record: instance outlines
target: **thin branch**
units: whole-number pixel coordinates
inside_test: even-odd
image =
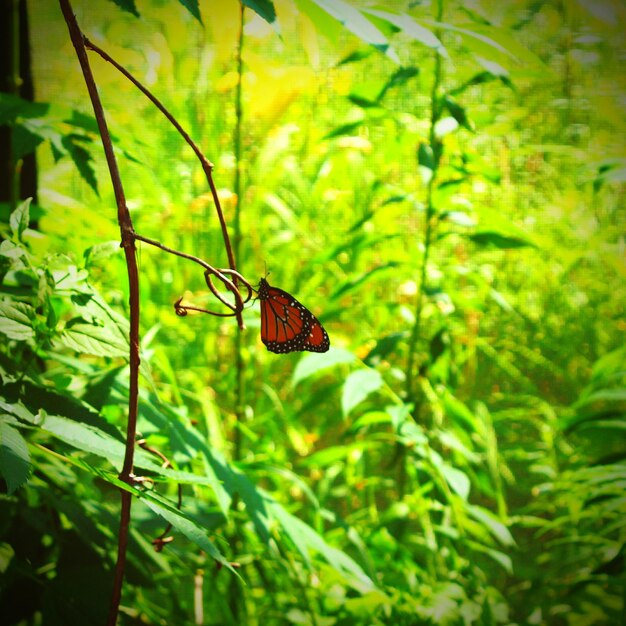
[[[421,265],[418,292],[416,298],[414,321],[408,345],[408,356],[406,376],[406,394],[408,402],[414,400],[414,385],[416,373],[415,354],[420,333],[425,293],[427,285],[427,272],[434,232],[434,224],[435,208],[433,204],[433,190],[441,156],[437,144],[438,140],[435,131],[436,124],[442,114],[438,95],[442,79],[443,66],[441,56],[435,52],[435,69],[433,82],[431,90],[431,116],[429,134],[429,145],[432,151],[434,161],[431,176],[428,182],[426,194],[426,207],[424,245],[424,253]],[[443,9],[442,0],[439,0],[436,5],[437,21],[441,21]],[[412,415],[417,416],[415,408]]]
[[[84,36],[85,45],[111,64],[140,90],[162,113],[177,130],[196,155],[201,164],[209,185],[215,205],[227,254],[230,269],[236,271],[236,263],[225,219],[215,184],[212,175],[213,165],[205,156],[200,149],[170,112],[164,106],[159,99],[155,96],[129,72],[107,53]],[[245,328],[240,310],[236,315],[240,329]]]
[[[135,239],[149,244],[169,253],[192,261],[205,268],[205,282],[216,298],[234,312],[226,314],[181,305],[182,297],[174,304],[178,315],[185,315],[179,312],[185,309],[198,311],[224,317],[235,315],[239,320],[244,304],[251,299],[253,289],[249,282],[238,272],[232,269],[217,269],[202,259],[193,255],[170,248],[158,241],[135,233]],[[229,303],[216,289],[211,279],[212,275],[217,277],[233,295],[235,299],[235,304]],[[246,288],[246,297],[242,296],[237,283],[243,284]],[[229,275],[233,277],[232,282],[228,277]],[[245,328],[241,324],[240,329]]]
[[[129,335],[130,378],[129,383],[128,417],[124,460],[120,480],[130,483],[134,462],[134,452],[138,407],[139,345],[139,281],[134,234],[131,217],[127,207],[123,188],[115,156],[102,105],[90,66],[82,34],[75,17],[69,0],[58,0],[68,28],[70,37],[76,52],[93,107],[101,138],[116,200],[118,221],[121,233],[121,243],[125,254],[129,284],[130,328]],[[117,559],[114,574],[113,588],[107,622],[107,626],[115,626],[119,611],[126,560],[131,511],[132,496],[128,491],[120,490],[121,504]]]
[[[237,54],[237,70],[238,80],[235,98],[235,105],[236,117],[233,138],[235,161],[235,173],[234,186],[236,201],[233,226],[234,230],[235,254],[239,256],[241,240],[242,182],[242,157],[243,153],[242,142],[243,110],[243,88],[242,84],[245,6],[242,1],[240,5],[239,36]],[[240,424],[244,416],[245,390],[245,383],[242,340],[241,333],[237,333],[235,339],[236,365],[236,382],[235,415],[237,423],[234,434],[234,447],[233,456],[234,460],[239,461],[241,457],[242,447],[242,435]],[[232,505],[236,508],[236,501]]]

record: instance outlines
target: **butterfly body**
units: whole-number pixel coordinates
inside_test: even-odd
[[[329,348],[330,343],[328,335],[322,325],[313,314],[296,299],[286,292],[278,288],[270,286],[263,277],[259,284],[258,295],[261,305],[261,339],[269,351],[276,353],[286,353],[296,351],[326,352]]]

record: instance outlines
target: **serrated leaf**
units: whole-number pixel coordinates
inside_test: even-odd
[[[49,104],[32,102],[10,93],[0,92],[0,125],[4,125],[13,123],[18,119],[27,119],[41,117],[45,115],[49,109]]]
[[[28,226],[30,220],[29,211],[32,198],[28,198],[19,205],[16,208],[11,214],[9,220],[10,227],[13,233],[18,240],[21,240],[21,236]]]
[[[270,24],[273,24],[276,20],[276,12],[273,3],[269,0],[241,0],[243,5],[247,6],[258,14],[262,18]]]
[[[0,256],[11,259],[14,261],[19,258],[27,254],[27,252],[21,245],[17,245],[11,241],[5,238],[0,244]]]
[[[90,152],[78,142],[81,140],[87,140],[86,136],[80,137],[76,135],[67,135],[62,138],[61,143],[75,164],[81,176],[92,189],[97,196],[99,196],[97,181],[92,163],[92,158]]]
[[[361,369],[353,372],[348,376],[343,386],[342,397],[342,410],[345,417],[359,404],[372,393],[380,389],[384,383],[381,375],[376,369]]]
[[[69,327],[66,327],[55,341],[56,345],[60,344],[68,348],[77,352],[96,356],[111,357],[128,357],[129,351],[129,343],[121,338],[118,333],[106,327],[83,323],[76,323]]]
[[[30,460],[30,456],[26,442],[19,431],[4,422],[0,422],[0,472],[6,482],[9,495],[21,486],[26,483],[32,470],[32,466]]]
[[[0,332],[11,339],[22,341],[28,341],[34,337],[33,322],[36,318],[36,313],[32,306],[24,303],[14,302],[0,302]]]
[[[97,427],[73,420],[65,416],[51,415],[41,411],[36,415],[20,402],[14,403],[8,402],[0,397],[0,409],[24,422],[42,429],[67,444],[77,449],[97,456],[106,460],[114,466],[120,468],[124,459],[125,447],[123,442]],[[139,448],[135,453],[135,466],[154,473],[166,479],[180,483],[213,486],[214,482],[211,478],[182,471],[164,468],[150,455]]]
[[[13,127],[12,137],[13,157],[16,159],[20,159],[26,155],[33,153],[38,146],[45,140],[38,132],[33,132],[33,127],[31,127],[26,123],[20,123]]]

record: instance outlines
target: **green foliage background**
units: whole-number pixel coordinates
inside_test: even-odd
[[[123,455],[128,380],[128,289],[112,191],[82,77],[56,2],[42,0],[29,4],[37,105],[0,95],[0,123],[12,126],[16,159],[36,148],[40,171],[38,204],[2,207],[0,469],[6,486],[0,500],[0,612],[9,624],[104,623],[116,550],[120,486],[135,493],[122,624],[572,624],[626,624],[626,508],[624,256],[625,192],[624,6],[616,2],[406,3],[275,1],[277,20],[271,25],[260,16],[270,3],[250,3],[245,12],[241,115],[236,105],[239,5],[235,2],[200,2],[201,23],[182,5],[154,0],[138,3],[139,18],[106,2],[75,2],[78,22],[89,36],[154,92],[215,163],[214,175],[231,230],[239,200],[241,238],[237,268],[255,285],[262,274],[309,306],[329,331],[332,347],[325,355],[271,355],[260,342],[258,305],[248,306],[241,340],[234,320],[203,315],[176,316],[172,304],[178,298],[215,309],[198,266],[146,245],[140,246],[142,372],[139,429],[147,442],[174,462],[168,469],[146,451],[138,451],[136,473],[151,480],[132,489],[117,481]],[[189,149],[153,106],[112,68],[91,54],[136,232],[225,268],[227,261],[218,222],[202,172]],[[158,553],[149,544],[171,521],[175,540]],[[236,124],[242,131],[242,153],[235,153]],[[241,193],[234,188],[237,167],[243,176]],[[176,508],[177,486],[182,484],[182,510]]]

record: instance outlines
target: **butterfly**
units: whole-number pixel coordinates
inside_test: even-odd
[[[290,294],[278,288],[270,286],[265,278],[261,278],[258,290],[258,296],[261,308],[261,339],[269,351],[276,353],[286,353],[296,351],[326,352],[329,348],[330,341],[327,333],[321,324],[313,314]]]

